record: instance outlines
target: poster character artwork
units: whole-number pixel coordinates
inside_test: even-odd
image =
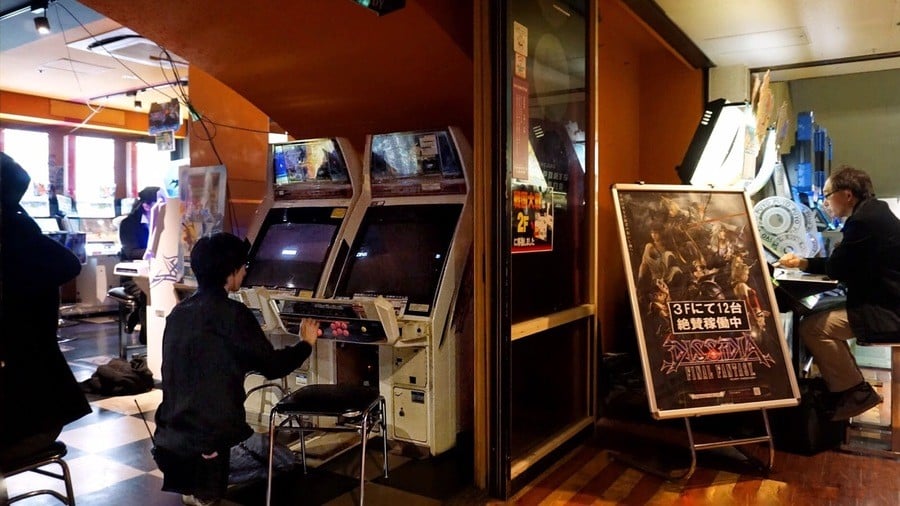
[[[614,190],[628,277],[634,290],[631,296],[644,361],[645,377],[651,380],[648,390],[654,415],[661,418],[687,412],[727,412],[769,404],[792,405],[797,401],[796,384],[780,326],[775,319],[767,269],[760,261],[761,253],[745,196],[739,191],[704,191],[691,188],[635,186],[633,191],[623,191],[623,185],[616,185]]]

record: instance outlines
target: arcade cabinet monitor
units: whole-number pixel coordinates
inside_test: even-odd
[[[274,208],[270,210],[251,249],[247,271],[243,284],[247,287],[259,286],[300,291],[315,291],[333,243],[346,211],[344,207],[297,207],[293,208]]]
[[[417,204],[411,205],[377,206],[368,208],[354,241],[339,279],[335,295],[339,297],[372,296],[407,299],[406,314],[428,316],[432,311],[436,293],[462,210],[462,204]]]
[[[272,166],[275,187],[299,183],[315,181],[349,182],[348,172],[345,160],[336,142],[331,139],[314,139],[272,145]]]

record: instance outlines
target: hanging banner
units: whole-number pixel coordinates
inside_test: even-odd
[[[527,253],[553,251],[553,191],[549,188],[542,188],[531,185],[514,185],[512,192],[512,253]]]
[[[752,210],[745,192],[738,190],[713,190],[684,186],[614,185],[613,192],[624,262],[651,413],[656,418],[670,418],[798,405],[799,394],[769,275]]]

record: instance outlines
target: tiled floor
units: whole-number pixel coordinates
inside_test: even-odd
[[[65,459],[71,471],[78,506],[158,505],[181,505],[180,495],[161,491],[162,476],[151,455],[150,433],[154,430],[153,416],[162,396],[159,389],[138,395],[101,398],[89,395],[93,412],[65,427],[59,439],[67,444],[68,454]],[[365,491],[366,504],[402,504],[406,506],[431,505],[461,500],[465,503],[483,502],[481,494],[469,484],[471,457],[460,457],[453,451],[436,459],[414,460],[389,452],[390,474],[388,480],[380,477],[380,452],[367,455],[367,478],[371,480]],[[304,476],[299,469],[277,477],[274,488],[275,503],[292,505],[353,504],[358,502],[358,481],[359,451],[351,450]],[[78,381],[90,378],[96,368],[117,355],[117,327],[113,320],[93,318],[59,330],[62,336],[77,338],[60,344]],[[65,493],[60,481],[32,473],[24,473],[7,479],[9,495],[39,488],[50,488]],[[256,505],[265,503],[265,482],[237,484],[230,489],[225,504]],[[59,501],[47,495],[21,501],[22,506],[57,505]],[[379,449],[380,443],[369,446]]]
[[[700,452],[697,472],[687,481],[666,481],[627,465],[613,449],[634,455],[645,463],[670,459],[683,461],[687,449],[647,438],[657,427],[628,422],[622,427],[602,423],[597,438],[573,450],[505,504],[539,505],[580,504],[752,505],[763,504],[900,505],[900,462],[896,460],[829,451],[808,457],[777,451],[774,470],[765,474],[733,457],[722,458],[714,452]],[[78,506],[173,506],[181,504],[180,496],[161,491],[162,477],[150,454],[154,411],[162,398],[159,389],[135,396],[92,398],[92,413],[66,427],[60,438],[69,448],[66,460],[72,472]],[[411,459],[389,451],[390,478],[380,478],[380,453],[374,452],[366,457],[366,504],[393,506],[499,504],[471,485],[472,453],[456,449],[433,459]],[[352,449],[304,475],[299,468],[275,479],[275,505],[350,505],[358,503],[358,480],[359,452]],[[78,338],[61,345],[78,381],[89,378],[98,366],[117,354],[116,324],[94,319],[61,329],[61,334]],[[265,482],[259,480],[231,487],[224,505],[259,505],[265,502]],[[47,487],[62,491],[60,482],[28,472],[6,480],[10,493]],[[55,498],[42,496],[15,503],[29,506],[60,504]],[[883,407],[868,415],[877,420]]]

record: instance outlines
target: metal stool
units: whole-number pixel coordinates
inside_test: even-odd
[[[119,304],[118,319],[119,347],[119,356],[123,359],[127,359],[127,352],[132,349],[144,348],[144,345],[132,345],[126,344],[125,331],[126,321],[130,313],[134,311],[138,303],[138,299],[134,296],[127,293],[123,286],[111,288],[106,294],[111,298],[116,300]]]
[[[56,441],[47,448],[35,454],[21,459],[0,464],[0,475],[8,477],[29,471],[62,480],[65,484],[66,492],[65,496],[54,490],[48,489],[36,490],[24,493],[8,498],[4,504],[11,504],[17,501],[40,495],[52,495],[67,505],[74,506],[75,500],[69,468],[63,458],[67,454],[67,449],[64,443],[60,441]],[[61,470],[60,474],[48,471],[40,468],[53,463],[60,465]]]
[[[314,384],[302,388],[282,399],[270,412],[268,470],[266,501],[267,506],[271,504],[273,469],[274,444],[276,431],[280,430],[299,431],[301,446],[301,459],[305,474],[307,470],[306,461],[306,447],[304,433],[308,431],[343,432],[359,432],[361,439],[360,487],[359,505],[364,503],[365,470],[365,457],[368,437],[376,426],[380,428],[383,441],[383,474],[386,479],[388,474],[387,440],[385,400],[376,390],[361,386],[337,384]],[[340,426],[303,428],[302,416],[322,416],[339,418]],[[278,414],[289,417],[276,427],[275,420]],[[284,426],[297,418],[299,427]]]

